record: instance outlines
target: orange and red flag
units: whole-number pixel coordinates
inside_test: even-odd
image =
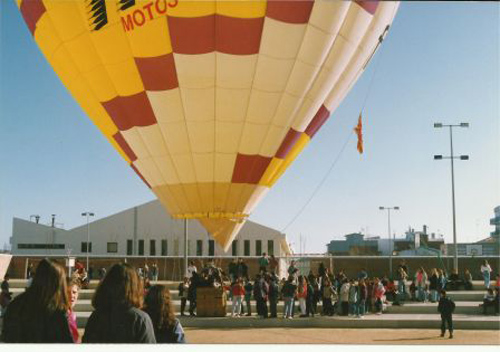
[[[361,112],[358,119],[358,123],[354,130],[358,138],[357,149],[360,154],[364,153],[363,152],[363,143],[362,124],[362,116]]]

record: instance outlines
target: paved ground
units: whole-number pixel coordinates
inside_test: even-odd
[[[479,330],[471,331],[459,330],[454,332],[454,339],[443,338],[439,337],[440,332],[435,330],[371,329],[305,329],[292,328],[240,329],[207,329],[185,328],[187,338],[189,343],[198,344],[323,344],[353,344],[412,345],[416,344],[427,345],[500,345],[500,332]]]

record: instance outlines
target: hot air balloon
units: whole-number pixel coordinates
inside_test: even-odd
[[[399,6],[398,2],[358,1],[206,0],[17,0],[20,11],[35,41],[61,80],[93,122],[157,197],[174,218],[198,219],[224,250],[228,248],[249,215],[338,106],[365,68],[385,36]]]

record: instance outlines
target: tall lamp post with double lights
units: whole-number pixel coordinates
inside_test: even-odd
[[[452,192],[452,203],[453,225],[453,232],[454,254],[454,264],[453,266],[455,270],[458,270],[458,251],[457,247],[456,224],[455,196],[454,175],[454,159],[469,160],[469,156],[467,155],[454,156],[453,149],[453,143],[452,134],[453,128],[457,127],[468,128],[470,123],[462,123],[454,125],[447,125],[440,123],[434,123],[434,128],[438,128],[449,127],[450,135],[450,156],[434,155],[434,160],[451,159],[451,170]]]
[[[87,236],[86,249],[87,255],[86,260],[86,264],[87,276],[89,272],[89,260],[90,244],[90,240],[89,221],[89,217],[95,216],[94,215],[94,213],[90,212],[85,212],[80,215],[87,217]]]
[[[394,243],[391,236],[391,228],[390,211],[393,210],[400,210],[399,206],[389,207],[385,207],[381,206],[380,205],[379,210],[387,210],[388,212],[388,228],[389,248],[390,252],[389,263],[389,274],[391,279],[393,275],[392,271],[393,269],[392,261],[393,257]]]

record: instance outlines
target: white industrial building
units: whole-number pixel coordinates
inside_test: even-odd
[[[87,229],[90,236],[90,256],[182,256],[184,252],[184,220],[173,219],[164,209],[159,201],[155,200],[144,204],[89,223],[69,230],[17,218],[13,218],[13,233],[10,241],[13,255],[65,255],[79,256],[87,254]],[[225,252],[211,238],[203,227],[195,220],[188,220],[188,256],[259,256],[263,253],[273,254],[277,257],[284,257],[290,255],[291,251],[285,235],[278,231],[251,221],[246,222],[229,250]]]

